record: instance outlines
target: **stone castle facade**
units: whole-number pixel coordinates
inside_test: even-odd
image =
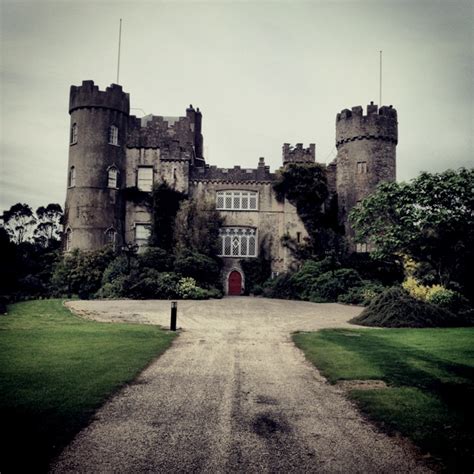
[[[218,242],[224,263],[223,284],[227,293],[238,294],[245,289],[245,277],[240,264],[240,259],[257,257],[262,244],[266,246],[271,258],[273,273],[286,271],[292,263],[291,253],[281,242],[281,236],[288,235],[301,242],[308,234],[292,203],[277,201],[272,185],[276,177],[261,157],[255,168],[220,168],[208,165],[203,155],[202,113],[190,106],[182,118],[150,115],[140,118],[130,115],[130,99],[121,86],[113,84],[103,92],[91,81],[84,81],[81,86],[71,86],[69,108],[71,119],[67,192],[65,210],[64,243],[66,252],[73,249],[94,250],[109,244],[119,247],[127,243],[136,243],[141,247],[145,246],[149,233],[151,216],[147,208],[124,198],[123,189],[137,187],[142,191],[150,192],[154,183],[163,182],[192,198],[212,202],[226,220]],[[380,182],[396,180],[397,111],[391,106],[378,107],[371,102],[365,114],[361,106],[343,110],[336,118],[336,159],[325,167],[330,192],[337,197],[339,219],[351,243],[352,231],[347,222],[348,212],[362,199],[372,192]],[[283,144],[282,167],[292,163],[314,163],[316,159],[315,144],[308,146]],[[353,251],[367,251],[363,246],[350,244]]]

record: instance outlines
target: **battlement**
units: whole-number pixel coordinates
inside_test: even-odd
[[[71,113],[75,110],[81,108],[89,108],[89,107],[110,109],[118,111],[128,115],[130,108],[130,101],[128,93],[123,92],[122,86],[115,84],[111,84],[105,91],[101,91],[97,85],[91,80],[82,81],[82,86],[71,86],[70,90],[69,113]]]
[[[367,107],[366,115],[364,115],[362,106],[354,106],[351,110],[345,109],[336,115],[336,148],[350,141],[367,139],[370,140],[379,140],[392,142],[396,144],[398,141],[398,131],[397,112],[392,105],[379,107],[372,102]]]
[[[282,149],[282,158],[284,166],[288,164],[295,163],[314,163],[316,159],[315,144],[311,143],[308,148],[304,148],[302,143],[299,143],[294,147],[287,143],[284,143]]]
[[[266,165],[263,157],[260,157],[257,168],[241,168],[241,166],[235,166],[232,168],[219,168],[216,166],[211,166],[193,167],[190,171],[190,180],[195,181],[214,181],[240,183],[263,182],[270,182],[275,179],[275,174],[270,172],[270,167]]]

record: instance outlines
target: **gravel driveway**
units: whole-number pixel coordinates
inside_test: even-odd
[[[212,472],[427,472],[417,461],[410,446],[380,432],[362,418],[354,407],[344,396],[342,389],[328,384],[291,342],[290,333],[296,330],[314,330],[327,327],[351,327],[346,321],[360,312],[359,308],[333,304],[318,304],[257,298],[234,297],[221,300],[201,301],[179,301],[178,306],[178,325],[183,331],[168,351],[101,408],[90,425],[82,431],[64,451],[52,468],[53,472]],[[169,326],[170,303],[166,301],[75,301],[67,304],[77,313],[102,321],[131,321]]]

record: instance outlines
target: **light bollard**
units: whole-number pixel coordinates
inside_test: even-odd
[[[172,301],[171,304],[171,315],[170,330],[172,331],[176,331],[177,315],[177,303],[176,301]]]

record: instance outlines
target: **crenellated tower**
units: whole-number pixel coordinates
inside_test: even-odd
[[[84,250],[92,250],[100,248],[107,244],[121,245],[124,233],[124,210],[119,191],[124,182],[126,161],[126,146],[129,111],[129,95],[124,93],[121,86],[113,84],[104,91],[100,91],[93,81],[83,81],[82,86],[71,86],[69,106],[70,119],[70,136],[67,193],[66,197],[64,234],[66,251],[76,248]]]
[[[355,205],[374,191],[378,184],[385,181],[396,181],[396,147],[398,140],[398,132],[397,111],[391,106],[385,106],[379,107],[371,102],[365,115],[361,106],[352,107],[337,114],[336,123],[336,144],[337,152],[336,163],[337,167],[336,176],[336,188],[338,196],[339,220],[344,225],[351,249],[353,251],[353,232],[348,222],[348,214]]]

